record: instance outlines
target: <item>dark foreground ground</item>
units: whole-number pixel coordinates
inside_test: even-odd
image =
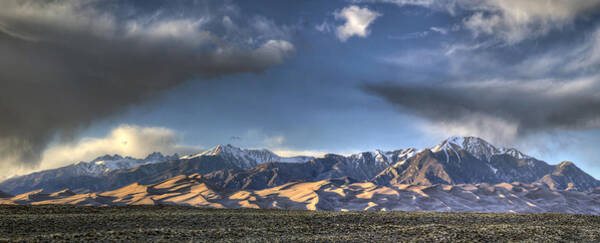
[[[0,241],[115,241],[202,241],[280,241],[284,242],[297,241],[426,241],[479,241],[483,242],[498,241],[583,241],[600,242],[600,216],[552,214],[520,214],[436,213],[381,212],[325,212],[237,209],[206,209],[189,207],[169,206],[84,207],[76,206],[0,206]]]

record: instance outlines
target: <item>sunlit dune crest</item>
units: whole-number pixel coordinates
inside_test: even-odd
[[[549,188],[530,184],[516,183],[502,183],[494,185],[487,184],[435,185],[430,186],[401,184],[392,186],[381,186],[370,183],[361,183],[341,184],[328,180],[309,182],[295,182],[260,190],[222,191],[203,181],[202,176],[195,174],[189,176],[181,175],[157,184],[148,185],[132,184],[115,190],[97,194],[93,193],[79,194],[66,190],[49,194],[39,190],[0,200],[0,204],[68,204],[96,206],[101,205],[141,205],[172,204],[220,208],[258,208],[328,210],[342,211],[351,210],[378,210],[430,211],[483,212],[514,212],[518,213],[539,212],[558,212],[600,214],[600,195],[596,193],[587,193],[568,191],[555,191]],[[579,205],[576,209],[569,205]]]

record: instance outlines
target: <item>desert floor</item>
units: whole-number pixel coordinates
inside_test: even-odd
[[[0,241],[152,241],[221,242],[310,241],[350,241],[354,242],[371,241],[446,241],[455,242],[466,241],[470,242],[511,241],[581,241],[600,242],[600,216],[553,214],[511,214],[400,212],[325,212],[245,209],[212,209],[177,206],[132,206],[110,207],[74,206],[37,206],[1,205],[0,210]]]

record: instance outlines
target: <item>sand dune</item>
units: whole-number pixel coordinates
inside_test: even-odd
[[[1,204],[69,204],[86,205],[173,204],[222,208],[265,208],[344,211],[351,210],[381,210],[479,212],[515,212],[519,213],[540,212],[556,212],[590,214],[600,214],[600,193],[594,192],[588,193],[558,190],[554,190],[538,185],[518,183],[446,185],[414,185],[402,184],[390,186],[381,186],[370,182],[345,184],[337,180],[323,180],[315,182],[294,182],[261,190],[245,190],[230,192],[220,191],[203,180],[201,175],[196,174],[188,176],[181,175],[160,183],[146,186],[135,183],[116,190],[99,193],[76,194],[68,190],[49,194],[39,190],[0,200]]]

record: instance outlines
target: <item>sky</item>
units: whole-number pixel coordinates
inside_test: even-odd
[[[425,148],[434,146],[449,136],[478,136],[496,145],[512,147],[553,164],[566,160],[573,162],[596,178],[600,178],[600,60],[600,0],[357,0],[299,1],[259,0],[253,1],[211,0],[3,0],[0,4],[0,169],[0,178],[92,159],[108,153],[142,157],[152,152],[189,154],[220,144],[230,144],[247,148],[268,148],[282,155],[338,153],[345,154],[377,149]]]

